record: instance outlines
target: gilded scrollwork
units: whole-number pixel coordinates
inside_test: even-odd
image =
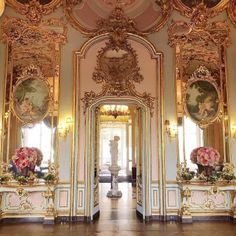
[[[199,202],[197,201],[196,201],[198,192],[194,190],[190,202],[191,208],[199,209],[198,208],[206,210],[214,210],[218,209],[227,208],[229,205],[227,201],[227,191],[221,190],[219,190],[215,185],[208,190],[201,190],[202,193],[203,191],[203,200]]]
[[[102,84],[102,91],[97,94],[93,91],[85,92],[84,96],[82,100],[84,104],[84,111],[86,111],[86,108],[93,103],[94,100],[99,98],[103,96],[132,96],[137,97],[143,101],[151,110],[154,108],[154,98],[150,94],[146,92],[142,93],[137,92],[135,88],[135,83],[141,83],[144,78],[140,73],[140,69],[138,65],[138,58],[136,52],[132,47],[128,41],[128,34],[125,30],[125,24],[130,21],[125,18],[114,15],[112,15],[109,19],[108,23],[101,21],[100,26],[101,30],[98,34],[108,31],[110,33],[109,40],[103,48],[98,52],[97,59],[97,64],[94,72],[92,78],[97,84]],[[130,30],[133,29],[134,31],[133,22],[130,22]]]
[[[136,91],[134,83],[140,83],[143,81],[143,77],[140,73],[140,69],[138,65],[138,61],[136,53],[127,40],[124,39],[122,42],[111,37],[109,41],[104,48],[101,49],[97,57],[97,65],[93,74],[92,79],[97,83],[102,85],[102,91],[97,94],[94,91],[86,92],[82,100],[84,102],[84,106],[85,110],[94,100],[99,98],[103,96],[132,96],[140,98],[148,107],[152,110],[154,106],[153,101],[155,99],[145,92],[141,94]],[[111,54],[114,56],[109,56]]]
[[[9,44],[19,43],[19,45],[34,45],[35,41],[41,41],[46,43],[51,42],[56,43],[60,43],[62,44],[66,42],[66,30],[65,26],[64,26],[61,21],[61,25],[64,29],[62,33],[58,32],[54,30],[49,30],[44,26],[48,25],[51,26],[53,25],[58,26],[60,23],[59,21],[55,19],[50,19],[52,20],[42,22],[42,25],[39,27],[32,26],[27,24],[27,22],[21,19],[5,17],[1,25],[2,31],[2,35],[1,40],[4,42],[11,43]]]
[[[26,3],[21,3],[20,1],[14,0],[7,0],[8,4],[21,14],[26,16],[29,22],[33,24],[34,25],[39,24],[41,21],[43,16],[52,12],[55,8],[59,7],[62,1],[60,0],[53,0],[46,4],[42,4],[39,0],[35,0],[29,1]]]

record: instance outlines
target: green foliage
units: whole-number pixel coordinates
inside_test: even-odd
[[[54,181],[56,178],[54,174],[48,173],[42,178],[46,181]]]

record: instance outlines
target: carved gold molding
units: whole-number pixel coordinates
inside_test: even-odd
[[[92,79],[98,84],[102,84],[102,91],[97,94],[93,91],[85,92],[84,97],[81,99],[84,103],[84,111],[96,100],[104,96],[133,96],[138,98],[142,100],[150,109],[152,111],[154,107],[154,98],[150,94],[146,92],[142,93],[142,94],[136,91],[134,83],[141,83],[144,78],[140,73],[140,69],[138,65],[138,60],[137,55],[135,51],[127,40],[128,34],[124,32],[122,28],[112,27],[110,31],[109,41],[107,42],[105,47],[100,50],[97,56],[97,65],[93,74]]]
[[[191,7],[191,6],[186,5],[182,0],[173,0],[174,6],[175,9],[179,10],[182,15],[192,18],[193,13],[197,11],[202,11],[200,10],[204,8],[206,9],[202,12],[207,18],[211,18],[215,16],[226,8],[229,1],[230,0],[221,0],[219,3],[212,7],[207,7],[206,1],[204,1],[199,0],[199,4]],[[187,1],[190,3],[193,1]],[[205,4],[203,3],[205,2]]]
[[[14,0],[7,0],[7,4],[11,6],[13,8],[19,13],[27,17],[29,23],[35,24],[39,24],[41,21],[43,16],[52,12],[55,8],[59,7],[62,1],[63,0],[52,0],[48,3],[47,4],[43,4],[38,0],[32,0],[27,3],[21,3],[20,1]]]

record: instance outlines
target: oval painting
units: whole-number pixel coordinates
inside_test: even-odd
[[[220,96],[217,89],[214,84],[210,83],[209,81],[203,80],[198,80],[189,84],[189,85],[186,90],[185,99],[185,108],[186,112],[190,117],[191,119],[197,123],[202,123],[207,124],[212,122],[218,117],[220,106],[219,104],[220,100]]]
[[[49,108],[50,95],[50,91],[49,87],[46,82],[40,79],[30,78],[27,79],[19,82],[18,82],[14,89],[13,94],[13,109],[16,115],[19,119],[25,123],[34,123],[41,120],[47,115]]]

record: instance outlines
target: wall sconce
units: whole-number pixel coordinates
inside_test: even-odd
[[[171,138],[176,138],[177,134],[177,124],[175,123],[170,123],[170,122],[169,120],[165,120],[165,127],[167,135]]]
[[[236,124],[232,124],[231,127],[231,136],[232,138],[236,138]]]
[[[73,122],[71,117],[66,117],[65,121],[60,122],[57,128],[58,128],[58,133],[60,137],[66,138],[66,137],[71,130]]]

